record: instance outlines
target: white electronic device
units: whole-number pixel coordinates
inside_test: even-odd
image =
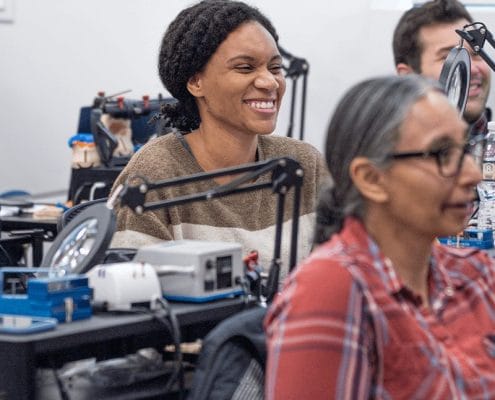
[[[137,305],[149,305],[150,309],[157,306],[155,299],[162,297],[160,284],[156,273],[154,267],[146,263],[128,262],[123,263],[105,264],[95,266],[86,274],[89,279],[89,285],[93,290],[93,301],[97,304],[104,304],[106,309],[110,311],[115,310],[128,310]]]
[[[244,293],[239,282],[244,273],[242,258],[242,247],[239,243],[191,240],[164,241],[153,245],[141,247],[132,261],[152,264],[158,274],[164,297],[170,300],[196,302],[204,302],[221,298],[234,296]]]

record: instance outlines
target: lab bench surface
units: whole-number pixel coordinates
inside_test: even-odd
[[[86,319],[58,325],[55,330],[38,333],[19,335],[0,334],[0,367],[2,372],[0,376],[0,399],[35,399],[35,386],[36,369],[41,367],[58,368],[67,362],[92,357],[99,359],[106,359],[132,353],[143,347],[158,347],[170,343],[172,339],[163,325],[150,314],[121,314],[101,313]],[[203,304],[171,303],[172,308],[177,317],[183,341],[191,341],[204,336],[221,321],[249,306],[243,298],[232,298]]]

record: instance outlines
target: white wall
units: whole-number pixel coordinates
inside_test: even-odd
[[[19,188],[35,193],[64,189],[68,187],[71,153],[66,140],[76,132],[80,105],[90,105],[98,90],[103,90],[109,94],[132,88],[128,98],[140,98],[144,93],[155,97],[160,92],[167,95],[158,78],[156,65],[159,43],[167,25],[179,11],[192,2],[188,0],[63,0],[10,0],[7,4],[13,4],[14,22],[0,24],[0,191]],[[299,1],[287,0],[250,0],[250,4],[256,5],[271,18],[279,33],[281,46],[293,54],[307,59],[310,64],[306,119],[306,140],[321,149],[328,119],[338,99],[349,86],[366,77],[394,72],[390,37],[402,10],[376,9],[377,4],[395,4],[386,0],[354,0],[350,1],[320,0]],[[277,133],[286,134],[290,90],[286,97]],[[489,28],[495,24],[485,20]]]

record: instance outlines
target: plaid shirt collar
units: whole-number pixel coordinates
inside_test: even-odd
[[[364,225],[358,219],[351,217],[347,217],[341,232],[341,240],[343,241],[344,247],[348,249],[347,255],[367,264],[375,270],[384,286],[384,288],[390,295],[404,297],[408,299],[418,306],[422,303],[420,297],[411,290],[398,275],[393,267],[392,261],[382,253],[378,246],[366,231]],[[442,303],[444,298],[449,296],[449,292],[464,285],[463,281],[453,278],[448,271],[448,267],[453,260],[458,257],[463,258],[477,250],[475,249],[447,249],[438,243],[434,243],[432,247],[432,253],[430,257],[430,267],[428,277],[428,282],[430,290],[430,297],[435,301]]]

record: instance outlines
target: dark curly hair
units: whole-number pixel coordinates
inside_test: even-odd
[[[454,0],[434,0],[425,3],[420,6],[412,8],[403,14],[395,29],[393,37],[393,51],[395,64],[404,63],[408,65],[417,73],[421,73],[421,54],[423,50],[419,37],[419,32],[422,27],[438,24],[455,22],[461,19],[465,19],[471,23],[473,21],[472,17],[462,4],[458,1]]]
[[[161,112],[161,118],[165,120],[165,125],[174,127],[186,133],[197,128],[200,122],[199,111],[195,99],[187,89],[187,82],[196,73],[202,70],[221,43],[225,40],[228,35],[242,24],[251,21],[255,21],[262,25],[273,37],[278,44],[278,36],[275,29],[269,20],[257,9],[239,1],[219,0],[204,0],[181,11],[175,19],[169,26],[162,39],[158,63],[160,79],[166,88],[178,101],[177,103],[163,105]]]

